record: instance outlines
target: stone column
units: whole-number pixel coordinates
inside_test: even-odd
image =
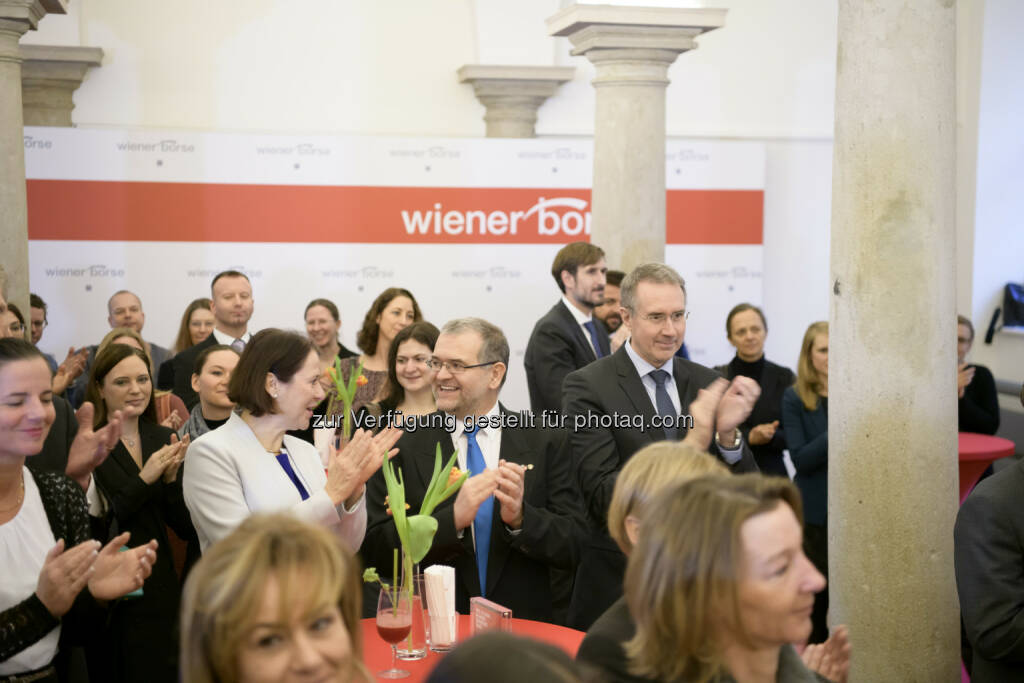
[[[0,258],[7,273],[7,296],[25,312],[29,311],[29,305],[27,217],[21,85],[21,59],[18,41],[27,30],[36,28],[38,23],[47,12],[66,13],[66,0],[4,0],[0,5]]]
[[[74,107],[73,94],[80,85],[88,68],[100,65],[103,54],[101,48],[39,45],[22,45],[20,49],[22,60],[21,72],[24,126],[51,126],[68,127],[72,125],[71,113]]]
[[[472,84],[476,96],[485,107],[486,136],[496,138],[534,138],[538,107],[554,93],[561,84],[572,79],[575,69],[571,67],[464,65],[457,72],[459,82]]]
[[[666,146],[665,91],[668,84],[667,70],[680,53],[696,48],[695,36],[724,25],[725,9],[673,9],[595,5],[572,5],[546,20],[549,35],[568,37],[573,47],[572,56],[585,55],[595,66],[596,108],[591,241],[605,249],[609,261],[626,272],[642,262],[664,260],[666,210],[665,153]]]
[[[958,604],[954,578],[952,532],[958,498],[954,251],[955,197],[955,4],[918,0],[893,0],[881,3],[839,0],[831,245],[832,280],[829,409],[829,544],[832,623],[848,623],[855,650],[850,682],[960,681]]]

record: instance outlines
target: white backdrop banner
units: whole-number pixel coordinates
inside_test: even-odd
[[[68,346],[96,343],[108,329],[106,299],[120,288],[138,293],[147,315],[144,337],[169,347],[188,301],[208,294],[213,274],[232,267],[250,275],[256,304],[251,329],[273,326],[303,330],[302,310],[313,297],[334,299],[343,315],[342,341],[351,348],[365,312],[378,293],[391,285],[409,288],[428,319],[438,325],[454,317],[477,315],[500,325],[509,339],[513,358],[502,400],[514,409],[529,408],[522,359],[533,324],[561,296],[549,272],[554,255],[564,243],[589,239],[592,140],[547,138],[530,140],[285,136],[96,129],[26,128],[31,289],[49,304],[49,324],[40,345],[61,359]],[[686,340],[693,360],[709,365],[726,362],[733,355],[724,333],[724,315],[738,301],[761,302],[765,151],[761,143],[673,140],[667,146],[667,260],[687,279],[689,319]]]

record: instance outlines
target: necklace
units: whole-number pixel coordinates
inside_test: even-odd
[[[134,448],[136,444],[136,439],[132,438],[122,434],[121,439],[129,448]]]
[[[24,477],[22,476],[19,489],[19,494],[16,503],[8,507],[0,509],[0,513],[6,513],[16,509],[21,506],[24,499]]]

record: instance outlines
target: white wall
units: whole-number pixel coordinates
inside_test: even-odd
[[[1002,305],[1003,286],[1009,281],[1024,282],[1024,141],[1024,91],[1021,87],[1021,75],[1024,71],[1024,46],[1020,39],[1020,31],[1024,24],[1024,4],[1016,0],[986,0],[981,57],[980,95],[977,158],[977,177],[974,222],[972,316],[980,338],[995,307]],[[991,347],[976,340],[971,357],[976,361],[989,366],[997,378],[1019,382],[1024,380],[1024,334],[997,334]]]

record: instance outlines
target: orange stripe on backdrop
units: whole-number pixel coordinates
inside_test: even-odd
[[[346,243],[562,243],[587,237],[590,191],[577,189],[461,188],[261,185],[43,180],[29,180],[28,184],[29,238],[53,240]],[[667,194],[668,244],[758,244],[762,243],[763,191],[671,190]]]

